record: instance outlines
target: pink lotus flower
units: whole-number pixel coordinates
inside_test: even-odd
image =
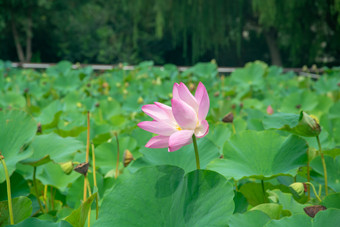
[[[156,102],[153,104],[144,105],[142,109],[145,113],[154,119],[153,121],[145,121],[138,124],[139,127],[147,131],[157,134],[159,134],[149,140],[145,147],[152,148],[163,148],[168,147],[169,152],[175,151],[186,145],[192,143],[192,136],[194,135],[199,138],[203,137],[209,132],[209,124],[205,119],[209,110],[210,102],[205,86],[200,82],[197,88],[194,97],[184,83],[175,83],[173,89],[173,98],[171,101],[172,107]]]
[[[268,115],[272,115],[274,112],[273,107],[272,109],[271,105],[269,105],[266,110]]]

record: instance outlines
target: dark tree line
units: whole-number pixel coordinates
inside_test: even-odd
[[[24,62],[54,62],[64,59],[74,62],[89,63],[110,63],[127,62],[133,65],[144,60],[153,60],[157,64],[172,63],[180,65],[188,65],[200,61],[215,59],[219,65],[239,66],[249,61],[259,59],[276,65],[293,66],[301,66],[305,64],[332,65],[340,65],[340,0],[237,0],[162,0],[57,0],[0,0],[0,59]]]

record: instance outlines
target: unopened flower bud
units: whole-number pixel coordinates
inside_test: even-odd
[[[134,159],[134,158],[131,152],[127,149],[126,149],[124,153],[124,160],[123,158],[124,167],[127,167]]]
[[[67,174],[67,175],[71,173],[73,169],[73,165],[72,161],[67,162],[61,163],[59,164],[65,174]]]
[[[144,101],[144,99],[140,96],[137,101],[139,103],[137,104],[142,104]]]
[[[268,115],[272,115],[274,112],[273,107],[272,109],[271,105],[269,105],[266,110]]]
[[[298,197],[300,197],[304,195],[305,189],[304,184],[300,182],[296,182],[294,183],[289,186],[293,191],[294,192],[295,192]]]

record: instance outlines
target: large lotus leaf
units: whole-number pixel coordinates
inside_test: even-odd
[[[233,186],[222,176],[214,172],[203,170],[196,170],[185,175],[184,170],[173,166],[153,166],[143,168],[139,170],[134,174],[127,177],[122,176],[110,191],[105,195],[99,214],[99,218],[95,226],[165,226],[225,226],[234,209],[233,194]]]
[[[294,93],[291,94],[284,98],[280,110],[282,112],[295,113],[301,110],[302,109],[306,111],[312,111],[317,105],[318,95],[310,91],[306,90],[299,90],[298,92]]]
[[[241,192],[237,191],[235,193],[234,200],[235,206],[234,213],[243,213],[247,211],[248,206],[248,202],[247,200]]]
[[[32,153],[24,150],[24,146],[33,138],[35,134],[37,129],[37,125],[35,121],[29,116],[26,113],[18,111],[12,111],[8,112],[0,111],[0,151],[5,159],[9,174],[10,175],[14,172],[16,163],[30,156]],[[1,164],[0,173],[0,184],[5,180],[5,174],[3,168]]]
[[[332,157],[325,155],[324,158],[325,158],[327,173],[328,186],[337,192],[340,192],[340,156],[337,156],[334,160]],[[313,170],[317,172],[323,176],[324,174],[323,168],[320,155],[311,161],[310,165]],[[322,183],[324,183],[323,180]],[[324,178],[320,179],[321,180]]]
[[[241,214],[242,213],[235,214],[231,216],[228,222],[229,227],[240,227],[244,226],[249,227],[262,227],[268,222],[271,220],[268,215],[263,212],[259,210],[252,210],[254,211],[249,211],[245,213]]]
[[[263,77],[266,70],[267,66],[260,62],[254,62],[256,63],[251,63],[247,64],[245,68],[237,69],[231,74],[231,83],[239,85],[261,85],[263,82]]]
[[[327,196],[323,199],[322,204],[323,205],[328,208],[335,208],[340,209],[340,193],[334,193],[336,194],[331,194]]]
[[[0,107],[5,108],[9,107],[9,106],[13,108],[21,108],[25,107],[26,103],[26,102],[25,98],[21,95],[17,93],[13,92],[7,92],[4,94],[0,93]]]
[[[318,212],[314,218],[310,218],[310,217],[304,214],[297,214],[290,217],[285,217],[279,220],[273,220],[266,224],[265,227],[284,227],[288,226],[293,227],[326,227],[324,226],[331,227],[338,227],[340,222],[340,210],[331,208],[323,211]]]
[[[52,162],[51,162],[47,164],[39,167],[37,167],[37,179],[38,179],[45,185],[50,185],[54,187],[59,189],[61,192],[65,192],[69,184],[73,183],[78,178],[82,176],[78,173],[74,171],[71,174],[67,175],[65,174],[59,165]]]
[[[283,209],[282,205],[274,203],[262,203],[264,204],[256,205],[258,206],[252,208],[251,211],[253,211],[258,210],[263,212],[268,215],[271,219],[279,219],[283,216],[286,216],[286,210],[283,210]]]
[[[305,141],[300,137],[293,135],[286,137],[281,136],[272,131],[262,131],[258,132],[254,131],[245,131],[231,137],[231,139],[225,143],[223,150],[224,154],[224,159],[215,160],[208,164],[207,168],[215,171],[229,178],[233,178],[238,180],[249,177],[254,177],[260,179],[266,179],[281,175],[296,175],[298,168],[305,165],[307,161],[307,156],[306,154],[308,147]]]
[[[96,164],[99,168],[100,171],[104,174],[113,169],[116,169],[117,157],[117,144],[115,139],[111,139],[113,140],[109,143],[104,143],[100,145],[95,149],[96,159]],[[127,149],[131,151],[131,150],[135,149],[137,143],[135,139],[131,137],[119,137],[119,145],[120,151],[119,158],[119,162],[123,162],[124,151]]]
[[[27,196],[30,192],[28,185],[28,183],[23,177],[23,176],[16,172],[15,172],[11,175],[10,179],[11,185],[11,197],[13,198],[21,196]],[[7,186],[6,182],[4,182],[0,184],[0,201],[8,200],[7,199],[7,193],[5,193],[7,190]]]
[[[93,201],[96,197],[97,193],[93,193],[84,203],[82,203],[80,207],[72,212],[69,216],[64,219],[75,227],[83,227],[85,223],[88,216],[88,213],[91,208],[91,205]]]
[[[63,104],[58,100],[52,101],[49,105],[42,109],[41,114],[36,118],[35,118],[37,122],[39,122],[43,125],[49,124],[52,123],[56,114],[57,113],[63,109]]]
[[[18,223],[31,216],[32,211],[32,203],[30,199],[26,197],[17,197],[12,200],[12,206],[14,223]],[[0,204],[0,226],[5,226],[10,224],[10,219],[8,209],[8,201],[1,201]]]
[[[269,129],[272,128],[278,129],[302,136],[309,137],[314,137],[319,135],[321,131],[320,125],[316,122],[316,120],[303,111],[302,110],[298,116],[298,114],[282,113],[275,113],[272,115],[268,115],[264,117],[263,124],[265,129]]]
[[[15,225],[11,225],[14,227],[50,227],[72,227],[72,225],[68,223],[69,222],[63,220],[59,222],[55,223],[51,221],[47,220],[42,220],[35,218],[29,218],[20,223]]]
[[[172,165],[177,166],[183,168],[187,172],[189,172],[196,169],[196,162],[194,149],[192,144],[190,144],[177,151],[173,152],[168,152],[167,149],[153,149],[145,148],[140,150],[143,154],[143,156],[135,161],[129,168],[130,170],[135,171],[140,168],[145,166],[156,165]],[[220,155],[218,148],[208,138],[203,138],[198,140],[198,149],[199,151],[200,165],[203,170],[209,162],[214,159],[218,158]]]
[[[297,214],[289,217],[285,217],[279,220],[273,220],[266,224],[265,227],[288,227],[286,226],[295,227],[312,227],[311,218],[305,214]]]
[[[75,139],[70,137],[66,138],[61,137],[53,133],[44,135],[36,136],[33,141],[29,148],[33,153],[31,157],[27,159],[22,161],[23,163],[28,164],[34,166],[38,166],[52,160],[57,163],[72,161],[74,156],[77,151],[83,149],[84,145],[79,141]]]
[[[277,189],[273,190],[268,192],[270,196],[269,197],[272,201],[281,205],[282,205],[283,209],[288,210],[293,214],[304,213],[304,207],[311,205],[309,204],[301,204],[296,201],[293,197],[293,195],[289,193],[285,193]]]
[[[84,179],[84,177],[80,177],[72,183],[67,192],[66,198],[66,202],[68,206],[74,208],[80,206],[81,203],[83,198],[83,193],[79,193],[83,191]],[[97,172],[96,173],[96,178],[98,190],[97,188],[100,198],[103,196],[104,190],[104,183],[103,176]],[[92,189],[94,184],[93,181],[93,173],[88,173],[88,179]]]
[[[268,193],[266,193],[264,198],[262,184],[260,183],[250,182],[242,185],[239,190],[245,197],[250,205],[255,206],[263,203],[268,202]],[[289,192],[289,188],[286,186],[280,184],[278,185],[274,185],[266,181],[263,185],[264,185],[264,189],[265,191],[269,190],[278,189],[285,192]]]

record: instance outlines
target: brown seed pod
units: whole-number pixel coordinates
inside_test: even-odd
[[[229,113],[223,117],[222,121],[225,123],[233,123],[233,119],[234,119],[233,113],[229,112],[231,113]]]
[[[37,126],[37,133],[41,133],[40,134],[42,133],[42,126],[40,122],[39,122]]]
[[[77,165],[74,169],[75,171],[85,176],[86,176],[88,171],[89,163],[85,162],[83,163],[81,163]]]
[[[134,159],[132,154],[127,148],[124,152],[124,157],[123,159],[124,167],[127,167],[131,161],[132,162]]]
[[[319,205],[312,205],[314,206],[309,206],[304,208],[305,213],[309,216],[313,218],[314,218],[314,217],[318,212],[322,210],[326,210],[327,208],[325,206]]]

